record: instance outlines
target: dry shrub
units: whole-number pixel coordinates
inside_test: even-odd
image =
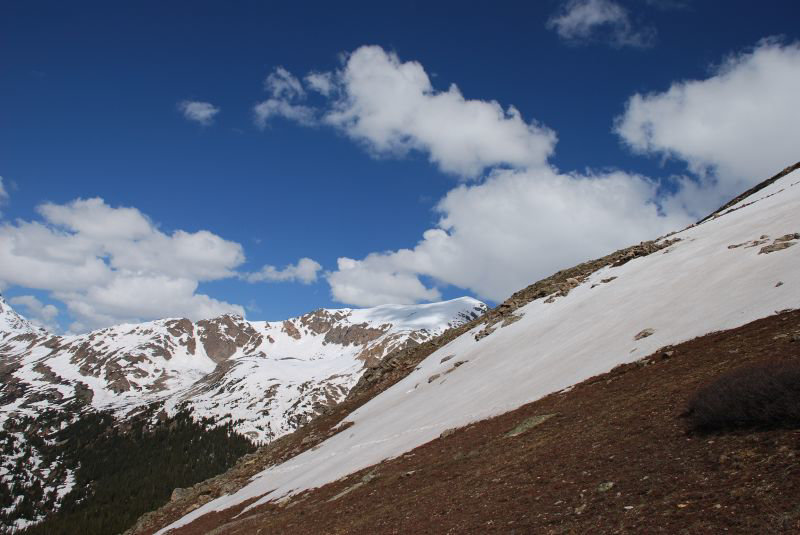
[[[740,429],[800,428],[800,363],[794,362],[780,361],[745,366],[723,374],[711,383],[697,391],[689,401],[687,411],[683,414],[688,420],[691,431],[707,432]]]

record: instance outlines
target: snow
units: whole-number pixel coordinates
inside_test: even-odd
[[[480,309],[484,306],[482,302],[469,297],[462,297],[448,301],[416,305],[383,305],[368,309],[352,310],[351,319],[355,324],[365,322],[373,324],[391,323],[395,331],[414,330],[443,331],[442,327],[465,310]]]
[[[766,235],[772,240],[800,230],[800,171],[795,171],[740,204],[741,208],[673,235],[682,241],[656,253],[601,270],[555,302],[534,301],[515,312],[522,318],[476,342],[473,336],[479,327],[434,352],[411,374],[346,417],[355,424],[312,449],[260,473],[238,492],[213,500],[158,532],[162,534],[212,511],[219,511],[253,498],[261,497],[245,509],[329,483],[388,458],[393,458],[439,436],[442,431],[500,414],[628,362],[635,361],[666,345],[674,344],[715,331],[733,328],[784,309],[800,306],[800,244],[771,254],[759,254],[761,246],[727,248]],[[635,341],[635,336],[645,329],[654,329],[653,335]],[[466,362],[447,374],[456,360]],[[612,276],[618,277],[607,284],[599,282]],[[429,383],[428,379],[437,373],[440,377]],[[443,356],[455,355],[442,364]]]
[[[153,321],[140,324],[122,324],[86,334],[57,337],[58,351],[40,344],[30,346],[30,341],[4,342],[3,357],[16,364],[12,376],[29,386],[29,393],[59,393],[64,403],[76,396],[76,385],[83,384],[92,391],[92,407],[98,410],[113,410],[123,417],[136,408],[148,403],[164,403],[168,413],[173,414],[185,406],[192,408],[195,419],[210,417],[219,425],[232,420],[237,430],[259,441],[268,441],[293,430],[303,417],[313,414],[315,404],[340,401],[357,382],[364,370],[364,362],[360,355],[368,349],[377,358],[400,346],[411,337],[421,341],[439,334],[451,324],[467,321],[486,306],[470,297],[438,303],[419,305],[388,305],[371,309],[326,310],[326,320],[344,331],[357,324],[384,332],[376,339],[365,343],[340,345],[326,341],[325,333],[312,332],[300,317],[281,322],[249,322],[237,316],[218,319],[223,335],[233,340],[239,332],[256,332],[263,338],[260,344],[238,347],[220,370],[207,353],[203,340],[205,326],[194,324],[190,333],[175,327],[178,318]],[[28,334],[34,329],[0,298],[0,336],[9,339],[18,334]],[[30,404],[25,396],[0,408],[0,424],[12,413],[34,416],[41,410],[53,406],[52,397]],[[292,337],[285,327],[285,322],[298,331],[300,337]],[[52,337],[41,336],[39,343]],[[190,340],[195,351],[189,352]]]

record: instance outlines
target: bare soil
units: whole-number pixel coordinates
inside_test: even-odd
[[[300,494],[282,505],[267,504],[234,518],[245,506],[206,516],[174,532],[181,534],[280,534],[565,533],[800,533],[800,429],[755,430],[703,435],[687,433],[687,424],[681,416],[691,395],[724,372],[746,364],[779,360],[800,361],[800,310],[780,313],[729,331],[715,333],[663,349],[646,358],[585,381],[566,392],[553,394],[509,413],[450,432],[398,458],[381,463],[326,486]],[[159,526],[148,525],[149,533],[176,517],[175,510],[159,514]]]

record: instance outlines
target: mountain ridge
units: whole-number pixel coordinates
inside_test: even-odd
[[[299,427],[343,399],[365,371],[392,351],[416,345],[483,313],[486,306],[478,300],[466,297],[424,305],[386,305],[369,309],[322,309],[278,322],[250,322],[240,316],[228,314],[195,322],[182,318],[170,318],[135,324],[121,324],[79,335],[55,335],[35,326],[0,299],[0,365],[0,446],[10,449],[21,443],[30,443],[22,463],[16,456],[7,456],[0,465],[0,481],[3,492],[15,492],[15,481],[26,481],[27,488],[41,488],[65,497],[74,483],[74,471],[65,470],[62,460],[48,453],[63,439],[52,438],[90,414],[104,414],[123,429],[145,417],[154,425],[188,417],[205,429],[221,427],[257,443],[269,442]],[[0,508],[0,513],[12,515],[14,500]]]

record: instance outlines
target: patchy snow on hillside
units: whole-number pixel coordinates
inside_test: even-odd
[[[799,307],[800,301],[800,225],[800,171],[795,171],[719,216],[669,237],[680,241],[660,251],[616,267],[605,267],[553,303],[538,299],[514,312],[520,319],[477,341],[473,338],[481,325],[431,354],[414,372],[346,417],[355,424],[314,448],[259,474],[238,492],[213,500],[157,533],[164,533],[212,511],[219,511],[253,498],[259,498],[245,510],[282,497],[329,483],[356,471],[408,451],[439,436],[442,431],[500,414],[609,370],[620,364],[635,361],[666,345],[674,344],[715,331],[733,328],[784,309]]]

